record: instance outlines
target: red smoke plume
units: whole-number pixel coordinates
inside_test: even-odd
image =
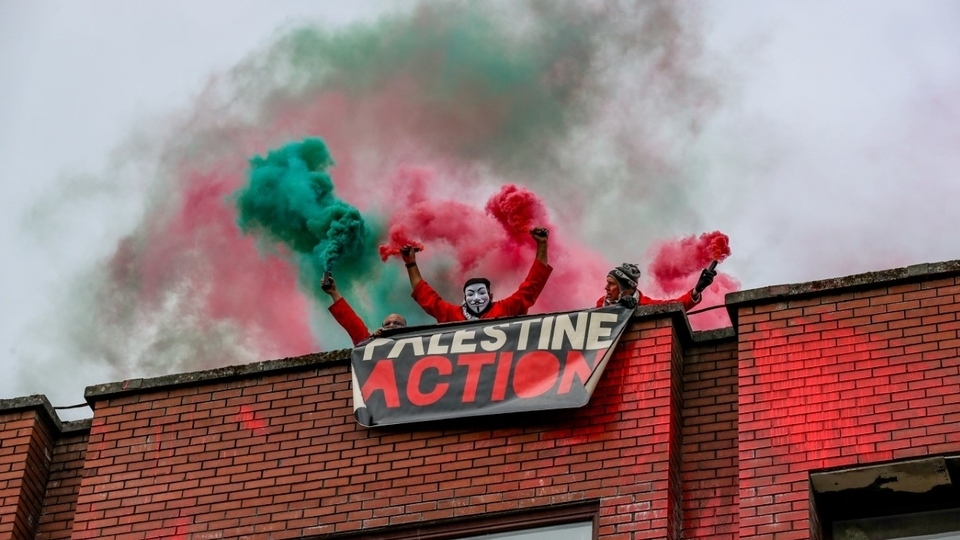
[[[473,206],[454,200],[433,197],[437,175],[431,169],[404,167],[398,171],[396,183],[408,191],[397,193],[404,204],[390,219],[388,234],[389,243],[379,247],[382,260],[392,255],[399,255],[399,249],[406,245],[443,244],[452,249],[459,274],[477,270],[490,273],[503,272],[504,265],[511,270],[518,265],[523,270],[533,257],[528,248],[533,242],[529,235],[530,229],[537,226],[549,227],[544,206],[534,193],[513,185],[505,185],[485,203],[485,212]]]
[[[654,287],[669,295],[680,294],[689,290],[696,285],[700,272],[713,261],[723,261],[731,254],[728,236],[718,231],[695,236],[684,237],[675,241],[661,243],[655,249],[655,254],[650,265],[650,272],[654,280]],[[702,295],[702,300],[691,312],[699,312],[691,315],[691,326],[696,330],[705,330],[730,326],[731,322],[725,309],[707,309],[724,304],[724,296],[729,292],[739,290],[739,282],[730,276],[720,273]]]
[[[700,237],[703,238],[705,235],[708,239],[707,242],[708,244],[707,248],[713,259],[719,262],[723,260],[730,255],[729,238],[725,234],[715,231],[712,233],[706,233]]]
[[[659,244],[649,268],[655,282],[660,289],[669,294],[690,289],[696,282],[696,275],[713,260],[723,261],[730,253],[729,238],[718,230],[710,233],[704,233],[699,236],[688,236],[673,242],[666,242]]]
[[[546,211],[542,203],[532,191],[509,184],[501,187],[500,191],[489,199],[486,205],[486,211],[500,223],[513,240],[519,240],[525,238],[531,229],[547,224]]]
[[[306,354],[316,348],[308,323],[309,301],[298,288],[296,271],[289,263],[279,257],[265,257],[258,253],[254,240],[240,235],[234,222],[234,211],[226,199],[240,181],[239,175],[186,170],[181,174],[185,185],[178,203],[164,219],[155,221],[135,238],[123,239],[110,263],[113,291],[112,306],[127,305],[125,315],[127,324],[145,320],[175,293],[189,306],[183,309],[197,316],[197,333],[202,335],[215,325],[229,322],[264,354]],[[191,358],[202,367],[213,367],[233,360],[229,358]],[[137,291],[132,297],[122,293],[127,288]],[[222,164],[221,170],[230,170],[229,164]]]
[[[418,252],[422,252],[424,248],[423,244],[414,241],[400,235],[395,238],[391,238],[391,243],[388,245],[382,245],[378,247],[381,260],[385,262],[390,256],[395,256],[399,257],[402,247],[411,246]]]

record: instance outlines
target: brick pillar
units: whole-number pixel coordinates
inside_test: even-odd
[[[738,417],[737,340],[732,328],[711,332],[711,337],[705,345],[694,345],[692,350],[685,351],[683,398],[683,464],[684,528],[682,537],[687,540],[735,540],[739,532],[738,513]]]
[[[0,538],[9,538],[13,540],[34,540],[43,500],[51,458],[52,437],[56,422],[52,407],[44,396],[31,396],[23,398],[0,400]]]
[[[625,485],[617,486],[608,481],[615,490],[601,491],[599,534],[600,538],[678,540],[682,531],[680,475],[679,467],[681,444],[681,356],[674,324],[670,317],[635,321],[626,331],[591,401],[590,410],[621,415],[616,421],[606,420],[609,425],[622,424],[629,427],[618,440],[609,442],[611,448],[602,453],[631,460],[616,476]],[[617,449],[626,441],[631,441],[627,447]],[[605,459],[604,464],[607,468],[612,461]],[[632,440],[624,437],[628,432],[633,436]]]
[[[84,470],[84,461],[91,421],[88,419],[62,423],[60,433],[52,449],[52,458],[42,511],[37,528],[36,540],[69,540],[72,534],[73,520],[80,485]]]

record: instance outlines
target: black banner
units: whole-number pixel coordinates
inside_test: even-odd
[[[368,427],[539,410],[578,408],[587,403],[633,311],[618,305],[581,311],[480,321],[420,328],[371,340],[352,350],[354,412],[359,423]]]

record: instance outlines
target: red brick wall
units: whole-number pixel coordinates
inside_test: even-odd
[[[683,458],[682,435],[683,418],[682,414],[683,370],[683,350],[676,332],[671,332],[671,338],[670,393],[669,416],[670,435],[668,452],[669,456],[669,489],[667,494],[668,510],[668,519],[667,538],[681,538],[683,518],[681,466]]]
[[[75,539],[200,538],[290,538],[544,506],[564,502],[599,499],[601,538],[678,538],[679,524],[670,522],[671,497],[679,501],[679,489],[670,487],[670,448],[678,440],[677,422],[670,423],[679,385],[675,334],[669,318],[632,325],[588,406],[575,411],[517,418],[504,417],[478,429],[431,426],[368,430],[353,420],[347,365],[339,364],[306,373],[281,374],[117,397],[97,404],[73,526]]]
[[[737,344],[735,336],[722,341],[696,347],[687,353],[683,376],[683,462],[681,466],[683,483],[683,538],[688,540],[701,539],[734,539],[738,537],[738,491]]]
[[[33,540],[41,508],[49,461],[49,449],[51,445],[51,432],[44,419],[33,410],[19,410],[0,415],[0,538],[25,539]]]
[[[85,428],[77,431],[66,433],[56,441],[52,450],[52,459],[43,504],[43,509],[39,519],[36,538],[42,540],[69,539],[71,534],[75,507],[83,471],[84,460],[89,432]]]
[[[672,518],[679,495],[676,483],[671,481],[671,453],[676,454],[679,435],[676,419],[670,413],[677,408],[676,389],[680,382],[674,379],[679,369],[675,361],[677,343],[671,320],[664,318],[635,324],[622,338],[622,344],[615,359],[622,360],[609,366],[589,405],[581,411],[589,416],[594,430],[601,430],[605,439],[601,455],[615,457],[616,461],[605,458],[595,465],[606,468],[598,473],[615,475],[608,482],[612,488],[614,480],[619,483],[617,490],[607,489],[587,497],[602,497],[600,538],[678,538],[679,526]],[[619,413],[619,417],[610,418],[607,411]],[[618,465],[614,470],[607,467],[612,464]],[[580,429],[589,429],[589,424]]]
[[[904,458],[960,452],[960,318],[960,287],[954,277],[839,294],[830,294],[739,309],[739,391],[740,537],[789,539],[816,536],[815,526],[810,520],[809,471],[871,463]]]

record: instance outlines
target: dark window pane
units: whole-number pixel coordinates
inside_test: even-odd
[[[834,522],[833,536],[834,540],[960,540],[960,508],[941,511],[928,512],[852,520]]]

